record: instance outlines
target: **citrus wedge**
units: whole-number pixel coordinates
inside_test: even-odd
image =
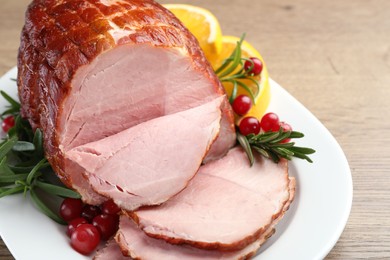
[[[214,15],[209,11],[200,7],[190,5],[180,4],[165,4],[164,7],[171,11],[190,31],[197,39],[201,47],[204,52],[207,59],[214,55],[218,55],[220,53],[222,46],[222,35],[220,26],[218,21]]]
[[[258,51],[250,44],[244,40],[241,46],[242,53],[242,57],[248,58],[251,57],[257,57],[262,61],[263,65],[263,69],[260,75],[254,78],[261,81],[259,82],[260,90],[258,94],[255,99],[255,103],[250,110],[245,116],[254,116],[260,120],[267,108],[269,104],[270,100],[270,89],[268,76],[268,72],[263,59]],[[229,57],[234,50],[236,46],[238,41],[240,41],[239,37],[229,36],[222,36],[222,49],[220,53],[211,56],[209,60],[215,70],[220,67],[225,59]],[[252,82],[248,80],[243,80],[251,89],[253,93],[257,93],[257,89],[256,85]],[[233,86],[234,85],[228,82],[224,82],[223,84],[228,95],[230,96]],[[249,95],[247,91],[242,88],[238,88],[238,95],[244,94]]]

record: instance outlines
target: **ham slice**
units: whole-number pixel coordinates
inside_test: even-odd
[[[18,75],[17,80],[22,116],[28,119],[33,128],[42,128],[44,135],[44,146],[46,155],[55,172],[66,185],[75,189],[82,194],[84,200],[91,204],[99,204],[105,198],[95,193],[82,174],[82,169],[65,159],[65,154],[71,149],[118,133],[152,119],[194,108],[211,101],[225,94],[222,86],[202,52],[195,38],[173,14],[152,0],[33,0],[26,13],[26,21],[21,34],[21,41],[18,57]],[[208,157],[213,159],[224,155],[235,142],[235,133],[232,110],[225,97],[221,108],[222,114],[220,138],[215,142],[215,147],[211,148]]]
[[[133,210],[144,205],[155,205],[164,202],[182,190],[198,170],[206,153],[219,133],[221,117],[221,112],[220,108],[223,97],[203,105],[181,112],[153,119],[111,136],[98,141],[79,146],[67,152],[67,158],[84,169],[88,180],[96,192],[114,200],[117,205],[126,210]]]
[[[125,255],[133,259],[159,259],[180,260],[184,259],[188,260],[205,259],[203,260],[226,259],[246,259],[251,257],[268,238],[274,234],[274,229],[276,225],[281,219],[293,200],[295,192],[295,179],[290,177],[289,186],[289,199],[283,207],[283,211],[277,218],[273,220],[271,224],[263,234],[255,241],[247,246],[243,249],[234,251],[205,250],[186,245],[174,245],[167,243],[162,240],[149,237],[137,227],[135,223],[125,216],[121,216],[119,230],[116,236],[117,244],[113,242],[109,242],[106,248],[98,252],[93,260],[116,259],[126,259]]]
[[[251,168],[245,153],[241,148],[234,148],[222,159],[208,163],[200,168],[196,176],[183,191],[159,207],[144,208],[128,213],[148,236],[165,240],[173,244],[187,244],[204,249],[238,250],[243,248],[255,241],[265,232],[274,220],[283,213],[283,208],[289,198],[289,179],[287,169],[287,161],[283,160],[277,164],[256,154],[255,163]]]
[[[185,259],[188,260],[206,259],[204,260],[223,259],[229,260],[240,259],[246,259],[253,255],[264,241],[266,240],[266,235],[254,242],[250,244],[243,249],[234,251],[225,251],[200,249],[187,245],[172,245],[162,240],[149,237],[143,232],[137,226],[132,220],[125,216],[122,216],[120,222],[120,228],[116,236],[116,239],[119,245],[117,250],[130,257],[133,259],[142,259],[149,260],[158,259],[181,260]],[[112,259],[111,257],[105,259]]]
[[[130,258],[128,257],[123,255],[121,251],[119,246],[114,239],[110,239],[104,248],[98,250],[93,258],[93,260],[126,260]]]

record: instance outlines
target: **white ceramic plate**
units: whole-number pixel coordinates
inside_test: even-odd
[[[350,212],[352,201],[352,178],[346,157],[337,142],[329,132],[307,109],[275,82],[271,80],[272,99],[269,110],[275,112],[285,121],[290,123],[294,129],[305,133],[306,137],[298,141],[298,145],[314,148],[317,152],[310,157],[314,160],[313,164],[297,159],[293,160],[290,164],[290,173],[297,178],[297,193],[294,202],[282,221],[277,225],[275,235],[266,242],[255,257],[256,260],[269,259],[275,260],[282,259],[295,259],[306,260],[321,259],[325,257],[336,243],[346,224]],[[0,234],[14,257],[19,260],[72,259],[90,259],[75,252],[69,245],[69,241],[65,234],[65,228],[55,223],[34,208],[28,197],[24,198],[21,194],[0,198]],[[0,78],[0,89],[16,97],[16,84],[10,78],[16,78],[16,67]],[[4,110],[5,102],[1,97],[0,104],[0,111]]]

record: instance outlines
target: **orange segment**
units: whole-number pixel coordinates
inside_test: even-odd
[[[217,54],[221,51],[222,43],[222,33],[220,28],[219,23],[215,16],[209,11],[205,9],[196,6],[181,4],[165,4],[164,7],[170,10],[190,31],[197,39],[199,43],[207,58],[209,59],[211,55]]]

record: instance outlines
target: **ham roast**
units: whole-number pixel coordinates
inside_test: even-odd
[[[292,202],[296,182],[287,175],[287,162],[283,159],[278,165],[257,155],[254,166],[250,167],[244,151],[239,148],[230,149],[236,142],[233,113],[221,84],[194,37],[173,14],[152,0],[33,0],[26,13],[26,21],[22,31],[18,59],[18,75],[17,80],[22,116],[28,120],[34,129],[39,128],[43,130],[45,155],[62,182],[80,193],[87,204],[99,204],[110,197],[127,212],[121,217],[120,228],[115,238],[117,243],[111,242],[97,255],[95,259],[121,259],[123,255],[145,259],[167,259],[167,252],[171,259],[233,259],[250,257],[273,232],[274,227]],[[139,206],[161,204],[162,205],[138,208]],[[202,161],[209,163],[199,168]]]
[[[113,199],[115,203],[123,209],[132,210],[144,205],[155,205],[164,202],[183,189],[198,170],[205,154],[219,133],[221,114],[220,108],[223,96],[213,101],[195,108],[153,119],[101,140],[76,147],[68,151],[65,156],[85,169],[88,179],[94,190],[107,197]],[[160,140],[170,140],[162,144]]]
[[[99,204],[105,199],[93,191],[80,167],[71,161],[65,159],[65,154],[72,149],[113,135],[152,119],[172,114],[202,105],[224,95],[224,90],[193,36],[173,14],[154,1],[149,0],[33,0],[26,13],[26,20],[21,36],[21,43],[18,56],[18,75],[17,79],[22,116],[28,119],[33,128],[42,128],[44,135],[44,146],[47,157],[55,172],[66,185],[75,189],[82,194],[84,200],[91,204]],[[217,140],[208,153],[207,160],[218,158],[225,154],[235,142],[235,133],[231,108],[225,97],[221,108],[222,112],[221,129]],[[161,140],[161,145],[165,145],[169,140]]]
[[[172,244],[188,244],[203,249],[238,250],[243,248],[255,241],[266,231],[271,224],[283,211],[284,206],[289,199],[289,190],[290,180],[288,174],[286,160],[281,160],[278,164],[257,154],[255,156],[255,163],[251,168],[246,153],[239,147],[231,149],[226,156],[219,160],[211,162],[201,167],[196,175],[185,189],[165,203],[157,207],[144,208],[128,213],[145,233],[149,236],[165,240]]]
[[[179,260],[186,259],[190,260],[203,259],[207,260],[220,259],[246,259],[254,255],[259,248],[268,238],[274,234],[274,228],[284,215],[294,198],[295,192],[295,179],[290,177],[289,184],[289,200],[284,204],[282,212],[277,218],[273,220],[267,229],[257,240],[240,250],[229,251],[211,250],[198,249],[189,245],[174,245],[167,243],[162,240],[149,237],[137,227],[137,225],[126,216],[121,216],[120,221],[120,227],[116,236],[117,244],[111,240],[104,249],[98,251],[94,260],[115,259],[126,259],[126,257],[134,259],[160,259]]]

